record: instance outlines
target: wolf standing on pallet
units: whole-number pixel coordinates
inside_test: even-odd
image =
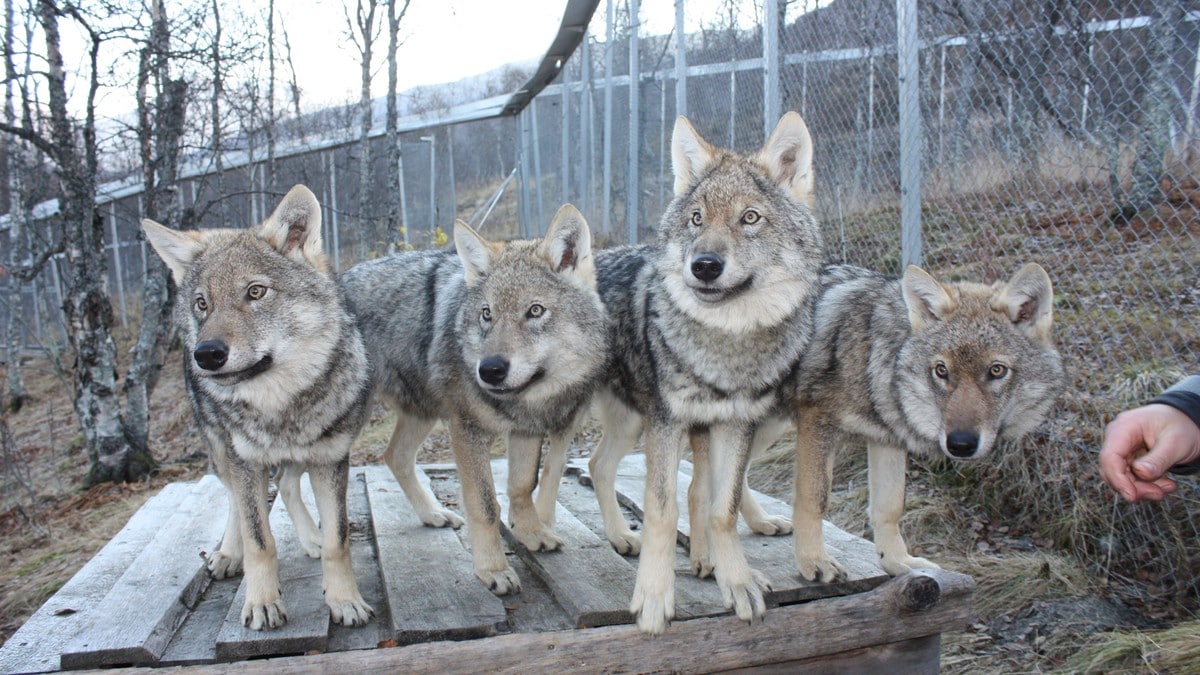
[[[971,460],[987,455],[1000,439],[1018,438],[1042,422],[1063,387],[1064,371],[1051,337],[1053,293],[1050,278],[1041,266],[1029,262],[1006,283],[940,283],[914,265],[898,280],[856,267],[835,266],[825,269],[815,318],[816,333],[799,369],[796,401],[797,437],[794,515],[794,546],[799,569],[807,579],[831,581],[845,575],[841,565],[825,552],[821,524],[829,492],[835,444],[842,433],[867,445],[871,525],[883,569],[893,575],[938,565],[910,554],[897,525],[903,513],[907,453],[942,454],[956,460]]]
[[[695,503],[705,505],[706,516],[693,524],[692,568],[700,575],[714,572],[727,605],[746,621],[764,615],[767,580],[746,562],[735,527],[754,426],[778,408],[780,390],[809,341],[823,249],[819,226],[805,204],[812,191],[812,145],[807,128],[798,113],[786,113],[760,152],[744,157],[708,144],[685,118],[678,118],[671,141],[676,196],[662,217],[657,245],[614,249],[598,254],[600,293],[615,323],[613,378],[600,400],[606,437],[645,427],[646,483],[645,530],[631,609],[644,633],[662,633],[674,614],[674,563],[678,509],[676,498],[678,464],[691,431],[697,455],[708,455],[709,480],[697,477]],[[605,440],[597,451],[610,455],[593,461],[611,467],[628,448]],[[596,485],[598,497],[606,497],[612,487]]]
[[[461,480],[475,573],[498,596],[520,591],[520,584],[501,547],[498,503],[490,465],[490,449],[497,434],[508,433],[510,519],[517,539],[530,550],[555,550],[563,544],[551,528],[555,500],[541,497],[557,489],[557,476],[540,490],[537,508],[532,501],[543,435],[551,435],[551,457],[562,457],[599,381],[607,355],[608,324],[597,290],[588,226],[579,211],[569,204],[560,209],[542,240],[489,243],[460,220],[454,227],[457,254],[441,251],[404,253],[356,265],[341,278],[367,345],[375,390],[397,413],[397,423],[384,457],[424,524],[460,526],[459,517],[439,505],[435,497],[416,480],[415,455],[437,418],[448,420],[452,447]],[[561,477],[563,458],[556,466]]]
[[[366,624],[373,612],[360,595],[351,566],[348,537],[347,490],[350,446],[368,416],[367,362],[364,347],[338,287],[329,274],[322,247],[320,207],[314,195],[304,186],[296,185],[261,225],[244,230],[175,231],[148,220],[142,222],[148,240],[170,269],[179,290],[174,315],[186,349],[185,380],[195,418],[209,444],[215,471],[230,493],[229,518],[219,549],[208,558],[208,568],[216,579],[237,574],[244,565],[247,594],[240,618],[252,630],[282,626],[288,618],[280,590],[275,543],[268,524],[268,488],[270,467],[279,466],[293,478],[280,478],[280,484],[297,484],[299,473],[308,468],[323,528],[318,532],[296,494],[283,494],[307,550],[321,556],[325,599],[334,622],[353,626]]]

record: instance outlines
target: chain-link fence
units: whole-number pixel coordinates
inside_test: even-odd
[[[395,247],[439,245],[457,216],[495,237],[534,236],[564,201],[580,207],[601,244],[650,239],[671,194],[670,135],[676,114],[686,114],[708,140],[743,151],[755,149],[783,110],[798,110],[807,121],[816,147],[817,203],[831,258],[897,274],[912,254],[902,246],[902,224],[918,226],[920,262],[935,275],[953,279],[1005,279],[1028,260],[1042,263],[1055,283],[1057,340],[1069,366],[1069,390],[1042,440],[1022,448],[1025,465],[1065,485],[1046,484],[1045,508],[1076,520],[1084,506],[1101,515],[1095,528],[1064,526],[1063,539],[1127,572],[1138,562],[1168,553],[1175,560],[1158,572],[1196,596],[1194,492],[1176,499],[1165,519],[1142,507],[1127,507],[1146,538],[1128,542],[1102,526],[1112,514],[1111,496],[1062,476],[1064,456],[1090,479],[1104,424],[1119,410],[1140,403],[1200,364],[1199,318],[1200,148],[1194,140],[1200,77],[1200,8],[1170,0],[1041,2],[958,0],[876,0],[721,2],[679,2],[660,33],[651,34],[636,0],[602,2],[581,48],[564,64],[560,77],[517,116],[438,125],[439,107],[422,111],[429,123],[401,135],[403,166],[398,176],[385,175],[382,129],[374,134],[366,199],[359,176],[359,145],[344,131],[354,125],[347,110],[302,125],[310,136],[279,160],[275,185],[266,185],[262,147],[241,147],[244,158],[222,174],[195,170],[179,195],[191,224],[239,226],[258,221],[293,182],[306,182],[326,206],[326,240],[339,269]],[[133,190],[105,194],[102,209],[110,242],[111,285],[123,321],[133,316],[147,249],[138,236],[138,194]],[[25,289],[26,341],[35,345],[60,335],[58,275],[53,266]],[[397,189],[401,193],[403,229],[385,232],[382,204]],[[918,96],[919,114],[906,117],[899,104],[906,86]],[[906,49],[915,50],[916,78],[899,78]],[[915,34],[897,20],[897,8],[917,14]],[[320,128],[341,129],[313,144]],[[901,157],[906,138],[919,157]],[[900,208],[906,195],[916,208]]]

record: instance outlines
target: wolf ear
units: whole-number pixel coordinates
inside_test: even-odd
[[[785,113],[759,153],[758,158],[767,168],[771,178],[795,199],[811,208],[813,204],[813,146],[810,134],[802,117],[793,110]]]
[[[1053,318],[1053,292],[1051,279],[1045,270],[1036,263],[1027,263],[1007,283],[998,287],[991,300],[992,309],[1005,314],[1021,332],[1031,339],[1044,344],[1050,344]]]
[[[672,145],[672,162],[674,177],[674,191],[676,196],[684,194],[700,177],[712,158],[715,151],[712,145],[702,138],[688,119],[683,116],[678,116],[673,130]]]
[[[148,219],[143,219],[141,224],[148,240],[152,247],[169,268],[177,285],[181,285],[191,264],[206,248],[200,232],[177,231]]]
[[[260,236],[270,245],[286,257],[299,261],[306,261],[323,271],[326,266],[323,251],[321,231],[321,209],[315,196],[305,185],[295,185],[283,198],[280,203],[260,227]]]
[[[590,230],[582,214],[571,204],[565,204],[559,210],[552,221],[540,247],[541,251],[554,271],[572,273],[595,284],[595,268],[591,248]]]
[[[931,323],[943,320],[953,313],[958,305],[944,287],[925,271],[914,265],[908,265],[901,281],[904,300],[908,309],[910,324],[914,330],[920,330]]]
[[[468,286],[473,285],[483,278],[489,273],[494,257],[497,252],[495,246],[486,240],[462,220],[456,220],[453,231],[456,250],[463,264],[465,272],[465,280]]]

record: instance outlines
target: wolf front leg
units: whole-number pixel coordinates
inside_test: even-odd
[[[742,516],[753,532],[768,536],[784,535],[793,532],[793,522],[787,517],[768,514],[753,496],[748,481],[744,481],[740,510]],[[783,416],[773,416],[756,425],[751,450],[751,457],[759,456],[768,448],[776,443],[792,426],[792,420]]]
[[[508,480],[509,515],[514,534],[520,543],[531,551],[554,551],[562,548],[563,542],[553,531],[551,527],[543,523],[534,505],[532,495],[537,479],[542,436],[510,432],[508,440],[508,461],[509,465]]]
[[[817,408],[801,405],[796,410],[796,449],[794,473],[794,492],[793,513],[795,557],[800,574],[810,581],[831,582],[846,578],[846,572],[842,565],[827,552],[823,539],[823,519],[827,506],[832,480],[833,452],[828,438],[829,428],[823,421],[823,415]]]
[[[679,462],[687,436],[687,429],[673,420],[664,419],[665,414],[660,413],[648,419],[645,437],[645,450],[647,467],[644,512],[645,527],[640,558],[630,610],[636,616],[639,629],[648,634],[662,634],[674,615],[674,563],[679,511],[677,501],[677,475]]]
[[[692,430],[689,434],[689,443],[692,451],[693,473],[688,492],[689,524],[690,522],[689,555],[692,571],[698,578],[707,578],[713,575],[713,563],[710,555],[708,517],[712,499],[710,444],[709,430]]]
[[[201,425],[204,429],[206,438],[209,444],[211,460],[218,478],[227,490],[227,515],[226,526],[217,550],[206,555],[206,568],[214,579],[232,578],[242,573],[244,553],[241,534],[239,500],[232,486],[228,457],[232,452],[228,444],[228,438],[222,430],[210,425]]]
[[[397,418],[396,424],[383,457],[422,522],[427,526],[461,528],[464,519],[452,511],[443,507],[429,489],[417,479],[416,459],[419,449],[436,421],[406,414],[397,404],[391,404]]]
[[[346,445],[347,454],[340,462],[310,466],[309,471],[322,527],[321,557],[325,600],[334,623],[350,626],[364,626],[374,613],[373,608],[365,602],[359,591],[352,567],[349,545],[349,527],[347,507],[347,489],[349,473],[349,441]]]
[[[537,486],[535,505],[539,519],[544,526],[553,529],[556,515],[558,490],[564,474],[567,458],[568,446],[578,433],[587,417],[589,407],[585,405],[579,411],[570,425],[566,429],[549,434],[548,448],[543,459],[543,467]]]
[[[734,609],[740,619],[748,621],[764,617],[766,610],[764,593],[770,590],[770,584],[765,576],[750,566],[745,556],[736,528],[740,502],[751,445],[753,430],[751,425],[740,423],[727,423],[712,426],[709,430],[709,441],[711,501],[706,522],[709,534],[709,555],[715,568],[715,574],[726,607]]]
[[[619,506],[616,495],[616,478],[621,460],[632,450],[642,432],[643,420],[641,415],[623,403],[607,390],[596,394],[594,407],[602,429],[601,441],[589,460],[588,469],[593,481],[593,487],[601,513],[606,537],[620,555],[637,556],[641,549],[641,538],[631,530]]]
[[[226,469],[229,473],[227,485],[231,487],[239,516],[239,527],[244,550],[244,562],[246,597],[241,614],[242,624],[254,630],[279,627],[287,623],[287,612],[282,600],[278,574],[277,552],[274,538],[269,528],[268,513],[268,496],[269,470],[267,466],[247,463],[231,452],[226,463]]]
[[[306,469],[305,465],[289,462],[281,466],[276,478],[278,492],[295,527],[301,547],[310,558],[321,559],[321,532],[304,503],[301,494],[301,478]]]
[[[899,522],[904,512],[907,454],[904,449],[872,442],[868,444],[868,457],[869,509],[875,544],[885,571],[894,576],[908,572],[913,568],[940,568],[937,564],[924,558],[911,556],[899,529]]]
[[[494,435],[482,429],[477,424],[456,415],[450,422],[451,445],[457,466],[466,516],[475,574],[497,595],[506,595],[520,591],[520,581],[514,570],[508,564],[501,544],[500,529],[500,510],[490,465],[489,448]]]

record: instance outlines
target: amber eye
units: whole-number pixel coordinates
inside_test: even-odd
[[[1001,363],[993,363],[989,369],[988,375],[990,379],[997,380],[1002,379],[1007,376],[1009,372],[1009,368],[1005,365]]]
[[[196,310],[200,312],[207,312],[208,308],[208,304],[206,300],[202,297],[197,297],[194,304]]]
[[[752,209],[748,209],[743,215],[741,221],[745,225],[754,225],[761,219],[761,215],[756,211]]]
[[[259,300],[266,296],[268,290],[266,286],[259,284],[253,284],[247,288],[247,298],[250,300]]]
[[[691,217],[691,223],[696,226],[699,226],[703,224],[703,217],[700,211],[694,211]]]
[[[948,379],[949,373],[947,366],[944,363],[940,362],[934,366],[933,371],[934,375],[938,378],[943,380]]]
[[[537,318],[542,316],[545,312],[545,308],[541,305],[535,303],[528,308],[527,315],[528,318]]]
[[[492,313],[489,307],[484,307],[481,312],[480,319],[484,322],[490,322],[492,319]]]

